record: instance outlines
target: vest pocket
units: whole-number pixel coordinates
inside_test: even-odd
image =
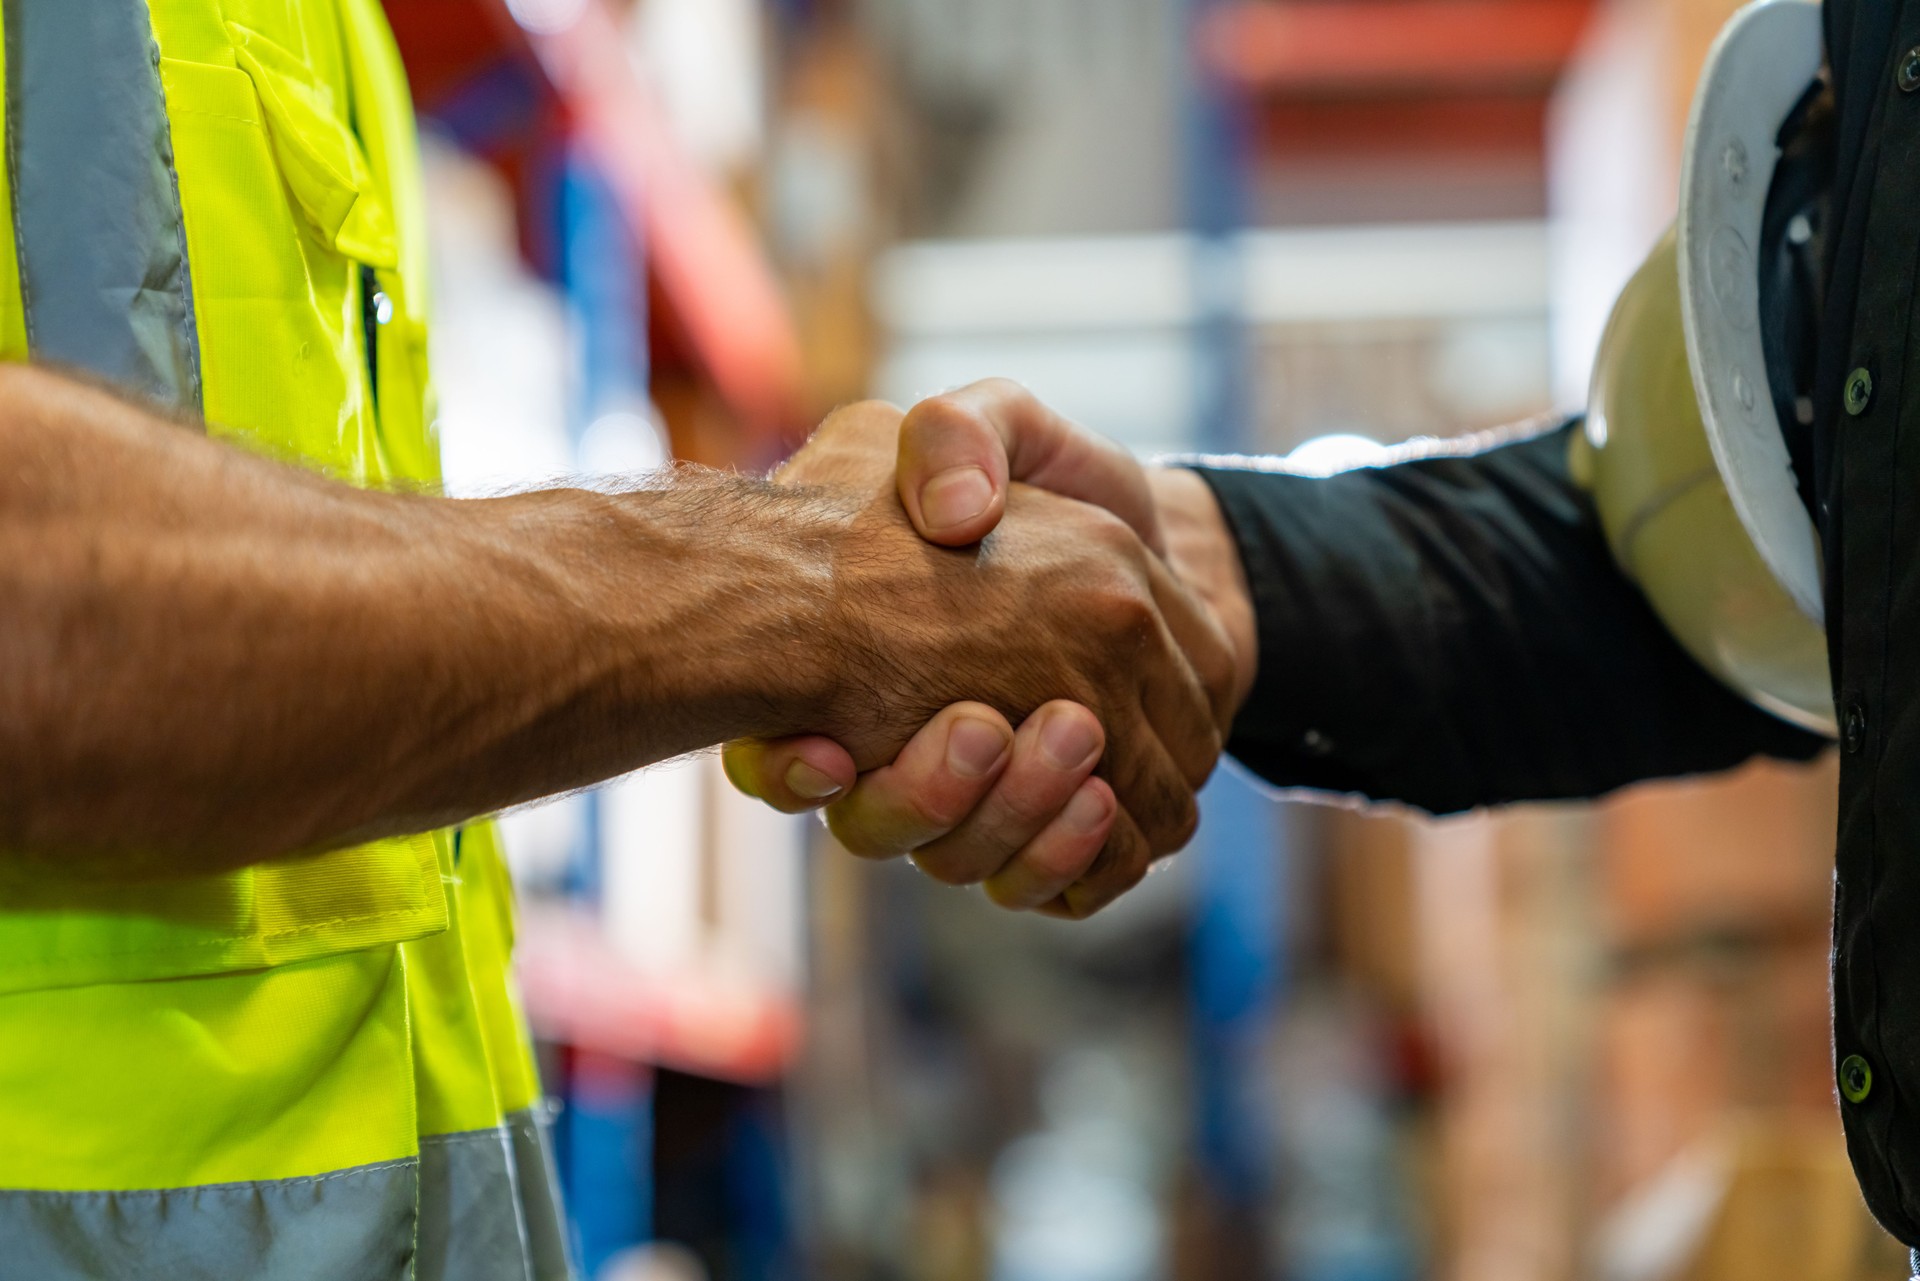
[[[202,408],[210,433],[234,439],[259,452],[361,484],[379,479],[379,459],[373,455],[358,332],[346,325],[357,287],[357,268],[316,233],[293,197],[269,135],[266,111],[253,79],[238,67],[162,58],[161,64],[187,240],[203,382]]]
[[[362,268],[378,268],[401,293],[393,219],[385,192],[328,89],[274,42],[229,22],[235,66],[162,59],[191,268],[204,375],[203,409],[211,431],[237,436],[259,450],[360,485],[386,483],[395,475],[377,432],[360,326]]]
[[[227,23],[240,69],[249,77],[265,111],[267,127],[280,170],[311,231],[331,250],[365,265],[388,270],[397,267],[397,243],[393,219],[359,141],[347,125],[331,90],[313,78],[305,63],[268,38],[237,23]]]
[[[430,482],[438,477],[437,458],[422,421],[419,361],[405,340],[417,328],[407,307],[408,282],[399,268],[394,202],[340,106],[344,87],[328,86],[276,42],[229,21],[231,65],[161,58],[188,245],[209,431],[359,486]],[[396,304],[395,322],[379,329],[386,421],[376,414],[363,329],[362,277],[370,268]]]

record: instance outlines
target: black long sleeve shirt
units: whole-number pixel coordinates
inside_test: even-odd
[[[1257,610],[1260,651],[1259,676],[1228,745],[1233,756],[1276,785],[1354,793],[1441,813],[1513,801],[1594,796],[1639,779],[1723,769],[1759,753],[1805,760],[1826,743],[1746,703],[1686,655],[1612,558],[1592,502],[1568,475],[1568,424],[1474,454],[1445,454],[1317,479],[1258,469],[1198,468],[1218,498],[1241,553]]]

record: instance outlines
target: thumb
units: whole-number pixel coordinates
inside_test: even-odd
[[[1009,482],[1022,482],[1101,507],[1121,518],[1156,552],[1164,552],[1145,471],[1126,449],[1052,411],[1017,382],[990,378],[923,401],[908,411],[900,427],[897,479],[900,498],[921,537],[939,545],[961,546],[977,542],[994,528],[1003,515]]]

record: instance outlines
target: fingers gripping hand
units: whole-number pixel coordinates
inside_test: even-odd
[[[833,739],[809,735],[769,741],[746,740],[728,744],[723,754],[727,775],[737,789],[788,814],[832,807],[835,814],[855,813],[860,817],[844,842],[852,852],[871,858],[889,858],[908,853],[949,830],[984,797],[1005,770],[1014,732],[1000,713],[985,704],[962,702],[945,708],[914,734],[892,763],[859,775],[853,757]]]
[[[1244,688],[1237,686],[1233,659],[1217,615],[1168,566],[1165,528],[1148,473],[1128,451],[1053,412],[1015,382],[988,379],[922,402],[907,412],[900,429],[897,482],[900,498],[918,532],[930,542],[959,547],[986,537],[1006,513],[1010,483],[1024,483],[1097,506],[1118,517],[1157,555],[1150,571],[1155,601],[1184,661],[1172,669],[1148,674],[1144,684],[1151,735],[1116,735],[1123,749],[1102,768],[1128,802],[1109,823],[1109,839],[1083,877],[1041,901],[1010,901],[991,880],[987,890],[998,901],[1071,918],[1092,914],[1133,886],[1158,857],[1186,845],[1198,817],[1193,794],[1211,771]],[[1187,714],[1197,695],[1213,709],[1212,727]],[[1075,803],[1092,807],[1095,797],[1076,793]],[[1183,778],[1189,791],[1167,785]]]
[[[1091,809],[1085,804],[1063,823],[1104,750],[1104,736],[1093,714],[1075,704],[1062,701],[1044,705],[1024,721],[1014,739],[1008,769],[988,793],[946,832],[921,844],[913,859],[925,874],[949,884],[998,883],[1043,901],[1076,877],[1099,851],[1113,807],[1099,796],[1111,794],[1101,782]],[[863,817],[850,798],[845,813],[829,812],[829,821],[846,840]],[[1038,883],[1045,892],[1027,888]]]
[[[730,745],[726,753],[728,775],[740,789],[790,813],[825,806],[828,826],[851,853],[876,860],[913,854],[915,863],[932,878],[957,886],[983,882],[990,898],[1008,908],[1032,908],[1055,899],[1089,869],[1103,850],[1118,809],[1111,786],[1090,775],[1106,744],[1098,720],[1083,706],[1058,700],[1037,709],[1015,733],[998,713],[982,704],[964,702],[944,709],[913,738],[894,762],[855,778],[852,760],[832,741],[816,737]],[[795,766],[803,766],[802,787],[794,788]]]
[[[942,712],[889,763],[858,779],[854,765],[888,759],[846,737],[858,758],[823,737],[737,745],[728,752],[729,772],[744,789],[787,811],[829,806],[829,822],[857,852],[881,858],[917,849],[929,874],[958,883],[983,880],[995,901],[1076,916],[1093,911],[1136,881],[1154,857],[1182,845],[1192,829],[1192,790],[1209,772],[1219,749],[1217,704],[1209,718],[1211,620],[1192,611],[1185,589],[1143,545],[1162,545],[1146,475],[1129,455],[1052,414],[1015,384],[989,382],[928,402],[905,417],[887,407],[856,406],[835,416],[781,477],[805,485],[857,485],[877,471],[900,493],[902,515],[929,541],[960,545],[989,531],[1013,508],[1026,503],[1026,525],[968,572],[1027,574],[1062,556],[1075,565],[1066,578],[1033,598],[1044,605],[1029,631],[971,643],[1025,652],[1028,635],[1055,637],[1039,665],[984,668],[982,691],[1004,675],[1057,668],[1044,682],[1103,711],[1072,710],[1092,724],[1110,718],[1111,742],[1098,778],[1039,764],[1040,710],[1028,717],[1005,761],[977,777],[951,768],[947,749],[965,705]],[[917,479],[967,469],[990,490],[985,514],[973,526],[933,520]],[[950,693],[967,694],[979,654],[965,649],[928,668],[951,676]],[[1096,520],[1090,507],[1015,496],[1021,478],[1105,509]],[[935,597],[932,615],[904,605],[894,626],[915,629],[946,607]],[[1063,631],[1048,617],[1077,618],[1083,605],[1094,611]],[[995,699],[1012,711],[1021,699]]]

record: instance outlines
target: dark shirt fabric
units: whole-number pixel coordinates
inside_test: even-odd
[[[1439,813],[1512,800],[1595,795],[1634,779],[1716,769],[1758,754],[1804,759],[1822,742],[1747,706],[1689,660],[1611,563],[1592,508],[1566,474],[1565,427],[1468,457],[1431,458],[1319,480],[1249,469],[1203,467],[1243,553],[1259,612],[1260,675],[1229,750],[1274,783],[1396,799]],[[1788,262],[1778,242],[1758,246],[1774,398],[1824,548],[1829,649],[1842,744],[1833,950],[1834,1066],[1850,1155],[1870,1209],[1901,1240],[1920,1247],[1920,799],[1920,466],[1920,334],[1913,325],[1920,270],[1920,0],[1825,0],[1829,90],[1782,131],[1788,170],[1770,189],[1767,237],[1805,212],[1816,233]],[[1845,402],[1860,370],[1871,377],[1872,395]]]
[[[1909,1245],[1920,1245],[1920,928],[1920,715],[1920,503],[1920,440],[1902,437],[1920,430],[1920,335],[1912,331],[1920,229],[1920,75],[1920,0],[1835,0],[1825,14],[1834,103],[1833,179],[1822,236],[1826,283],[1812,396],[1815,488],[1825,551],[1829,645],[1842,737],[1833,970],[1836,1068],[1859,1058],[1841,1106],[1853,1163],[1869,1205],[1883,1224]],[[1849,413],[1843,390],[1857,369],[1872,375],[1872,394]]]
[[[1400,802],[1437,814],[1508,802],[1596,796],[1635,780],[1724,769],[1760,753],[1806,760],[1827,743],[1750,705],[1704,670],[1680,647],[1611,557],[1592,502],[1568,474],[1569,422],[1474,454],[1454,452],[1322,478],[1212,466],[1196,468],[1216,494],[1242,555],[1258,616],[1260,658],[1257,682],[1234,727],[1228,750],[1270,783]]]

